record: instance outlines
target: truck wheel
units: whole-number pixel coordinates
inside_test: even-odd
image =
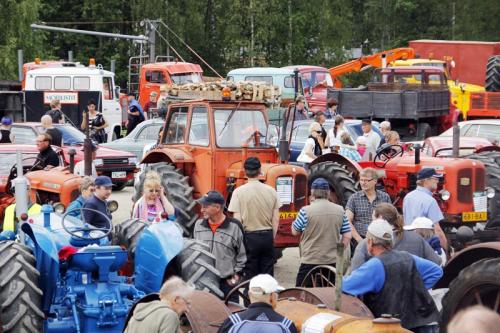
[[[473,305],[480,304],[499,312],[498,304],[496,302],[500,296],[500,258],[487,258],[478,261],[461,270],[458,276],[450,283],[449,290],[445,295],[442,301],[443,307],[441,321],[442,332],[446,332],[445,327],[456,313],[460,310]]]
[[[496,55],[489,58],[488,61],[486,71],[485,90],[489,92],[500,92],[500,55]]]
[[[488,200],[488,217],[489,217],[487,226],[494,226],[492,225],[500,226],[500,152],[494,151],[487,151],[475,154],[469,155],[468,154],[467,158],[481,161],[485,166],[486,182],[486,186],[490,187],[494,189],[496,193],[493,198]]]
[[[423,140],[427,138],[428,137],[432,136],[432,130],[431,126],[427,123],[423,122],[424,123],[419,123],[417,129],[417,139],[419,140]]]
[[[2,326],[3,332],[42,332],[45,315],[41,309],[42,303],[42,291],[38,285],[39,273],[35,267],[35,258],[31,253],[30,249],[18,243],[11,241],[2,241],[0,244],[0,252],[2,256],[0,260],[0,297]]]
[[[324,178],[329,182],[331,189],[331,201],[339,204],[345,207],[350,196],[358,190],[352,174],[346,169],[345,165],[335,162],[325,161],[311,166],[309,177],[309,187],[316,178]]]
[[[146,173],[151,170],[156,171],[159,175],[163,186],[167,192],[166,196],[176,209],[178,224],[182,227],[184,236],[189,237],[192,233],[197,216],[195,209],[196,204],[192,196],[193,188],[188,185],[188,177],[184,177],[179,170],[176,170],[174,166],[167,163],[162,162],[149,165],[140,175],[139,180],[134,186],[135,187],[134,202],[138,200],[142,196],[143,186]]]
[[[133,270],[134,264],[135,251],[138,240],[144,229],[151,224],[148,222],[133,218],[125,220],[118,224],[114,226],[112,242],[113,245],[117,245],[127,249],[132,270]]]
[[[219,289],[221,276],[220,273],[215,267],[215,257],[211,254],[208,246],[202,242],[197,240],[184,238],[184,248],[176,257],[178,267],[180,268],[181,274],[183,280],[194,285],[198,290],[207,291],[212,293],[223,299],[225,294]]]

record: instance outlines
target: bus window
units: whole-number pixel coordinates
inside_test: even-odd
[[[54,77],[54,90],[71,90],[71,78],[68,76],[58,76]]]
[[[75,76],[73,79],[73,89],[76,90],[89,90],[90,88],[90,79],[89,77],[79,76]]]
[[[38,90],[51,90],[52,88],[52,78],[48,76],[39,76],[35,77],[35,89]]]

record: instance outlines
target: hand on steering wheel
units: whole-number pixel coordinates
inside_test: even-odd
[[[90,241],[97,240],[107,237],[111,233],[112,229],[112,223],[110,218],[105,214],[97,210],[86,208],[81,207],[66,212],[62,217],[61,223],[64,230],[74,237],[77,238]],[[89,211],[100,214],[101,216],[105,217],[105,219],[108,224],[106,227],[96,227],[88,223],[84,219],[83,211]],[[81,220],[77,220],[80,225],[74,226],[70,226],[66,225],[67,220],[66,219],[67,215],[71,212],[78,211],[79,209],[81,216]],[[97,236],[92,236],[92,231],[98,231],[102,233],[101,235]]]
[[[373,161],[373,162],[375,166],[380,168],[384,168],[389,161],[395,157],[403,155],[404,151],[403,147],[400,145],[394,145],[384,144],[378,149]]]

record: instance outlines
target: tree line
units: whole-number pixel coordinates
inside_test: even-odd
[[[128,58],[140,54],[140,44],[131,41],[65,33],[31,30],[30,23],[41,23],[68,28],[136,35],[145,34],[145,27],[140,23],[144,19],[161,19],[172,31],[159,26],[158,30],[161,35],[156,37],[156,54],[180,56],[187,61],[201,63],[173,34],[177,35],[195,50],[223,76],[233,68],[255,66],[284,66],[294,64],[308,64],[329,67],[347,60],[351,48],[361,48],[366,54],[375,49],[381,50],[408,45],[408,41],[416,39],[431,39],[497,41],[500,35],[500,7],[497,0],[335,0],[314,0],[310,1],[288,0],[131,0],[127,1],[107,0],[1,0],[0,23],[0,79],[17,79],[17,49],[23,49],[25,63],[37,57],[44,59],[65,59],[69,50],[73,51],[75,60],[87,64],[90,56],[107,69],[112,59],[116,60],[117,83],[126,87]],[[202,65],[207,76],[215,76],[212,72]]]

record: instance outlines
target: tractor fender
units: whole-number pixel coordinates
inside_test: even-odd
[[[165,162],[173,164],[184,163],[194,163],[193,157],[190,153],[183,150],[179,148],[156,148],[146,153],[142,160],[140,164],[148,164],[161,162]]]
[[[316,164],[323,162],[329,161],[338,163],[342,165],[345,165],[348,171],[353,173],[353,175],[357,177],[357,176],[362,169],[360,165],[354,161],[351,160],[339,154],[335,153],[328,153],[318,157],[313,161],[310,163],[310,167]]]
[[[153,224],[144,230],[137,243],[135,254],[135,284],[136,288],[146,293],[159,292],[164,280],[164,273],[169,263],[180,253],[183,248],[183,238],[181,229],[172,221],[166,221]]]
[[[443,269],[443,275],[434,287],[434,289],[441,288],[448,288],[449,284],[457,277],[461,270],[467,267],[473,263],[486,258],[495,258],[500,256],[500,242],[485,242],[468,247],[454,255],[451,260],[447,263]]]

